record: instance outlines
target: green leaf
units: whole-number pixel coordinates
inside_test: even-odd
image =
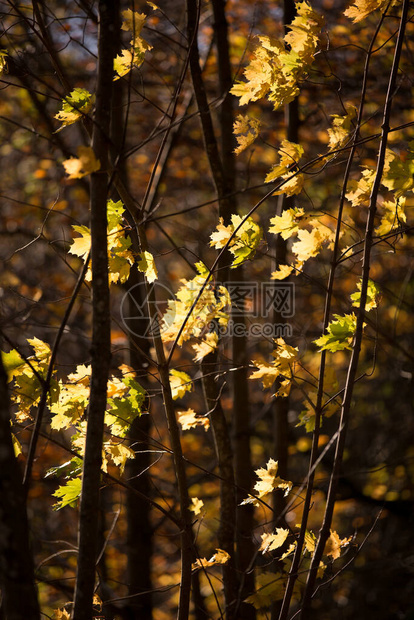
[[[322,350],[327,350],[333,352],[346,349],[352,349],[352,342],[356,327],[356,316],[353,312],[351,315],[339,316],[341,315],[334,315],[335,319],[328,326],[327,333],[313,342]]]
[[[68,505],[74,507],[76,506],[76,503],[79,498],[81,493],[82,481],[80,477],[78,477],[68,481],[65,485],[60,486],[52,495],[60,499],[53,507],[55,510],[59,510],[64,507]]]

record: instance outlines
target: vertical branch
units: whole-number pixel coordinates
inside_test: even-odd
[[[307,482],[307,487],[302,520],[297,544],[288,579],[279,620],[286,620],[294,587],[298,574],[307,525],[308,518],[312,500],[313,486],[315,476],[320,430],[322,418],[322,404],[324,389],[324,380],[326,364],[326,349],[321,354],[318,383],[318,390],[315,408],[315,427],[313,435]],[[348,182],[357,147],[357,142],[363,115],[371,55],[376,40],[384,19],[385,12],[379,22],[371,41],[367,53],[361,90],[361,98],[353,141],[349,154],[346,165],[339,204],[332,260],[325,301],[323,325],[323,333],[327,329],[330,319],[332,299],[339,254],[339,243],[341,232],[343,212],[346,196]]]
[[[172,397],[169,374],[169,365],[164,352],[164,347],[159,330],[157,330],[158,320],[156,298],[153,286],[145,281],[149,321],[153,329],[153,341],[156,354],[159,375],[162,391],[163,401],[173,456],[180,508],[181,526],[181,573],[180,596],[177,620],[188,620],[191,586],[191,567],[194,555],[194,546],[191,514],[189,510],[189,499],[187,478],[180,437],[180,433],[175,413],[174,403]],[[147,238],[143,226],[138,226],[139,238],[142,252],[148,250]]]
[[[18,463],[15,457],[10,428],[10,407],[7,383],[7,377],[0,355],[0,495],[1,499],[0,508],[0,586],[2,593],[1,610],[7,620],[19,620],[23,618],[40,619],[40,612],[34,578],[32,552],[29,541],[29,529],[26,510],[26,498]]]
[[[390,127],[389,123],[391,114],[393,96],[395,91],[396,82],[408,15],[409,0],[404,0],[402,10],[399,29],[388,86],[384,109],[381,138],[381,142],[379,148],[376,173],[370,197],[364,244],[360,304],[358,310],[356,328],[351,358],[348,371],[343,399],[334,463],[331,475],[323,523],[320,531],[318,540],[312,560],[302,604],[302,619],[309,617],[311,599],[313,594],[318,569],[330,530],[336,498],[336,493],[341,469],[354,386],[359,360],[362,341],[370,270],[370,263],[378,195],[384,168],[386,151]]]
[[[233,406],[232,423],[234,454],[234,472],[237,492],[236,501],[238,506],[252,486],[251,441],[251,417],[247,373],[248,363],[246,347],[248,338],[242,333],[246,325],[245,310],[232,304],[232,322],[234,329],[232,337],[232,360],[236,369],[233,374]],[[219,109],[219,115],[221,138],[221,153],[223,169],[223,189],[231,198],[226,199],[225,209],[221,205],[220,214],[225,220],[229,220],[232,213],[237,212],[237,204],[234,194],[236,187],[235,137],[233,133],[234,111],[234,96],[229,93],[233,83],[229,44],[228,25],[225,10],[226,0],[212,0],[214,19],[214,29],[216,41],[220,95],[223,99]],[[252,535],[254,524],[254,506],[246,505],[236,509],[236,551],[237,570],[242,576],[238,592],[237,615],[240,619],[253,619],[257,616],[254,607],[241,602],[254,591],[254,572],[248,569],[255,551]],[[244,270],[241,266],[233,271],[233,281],[242,287],[244,279]]]
[[[236,507],[236,499],[232,447],[227,422],[220,401],[220,394],[214,378],[214,369],[217,363],[217,354],[211,354],[208,365],[202,363],[203,375],[203,385],[208,410],[212,410],[211,417],[220,475],[220,524],[218,536],[218,545],[230,555],[230,561],[223,566],[223,583],[227,618],[233,617],[237,589],[234,565],[234,550]],[[189,61],[194,93],[200,117],[205,148],[218,198],[220,214],[227,223],[234,208],[234,200],[225,197],[228,192],[222,158],[219,151],[201,71],[197,37],[199,14],[199,5],[197,0],[187,0],[187,28],[189,44]],[[222,1],[215,4],[215,17],[223,29],[224,5]],[[220,280],[224,282],[228,279],[226,266],[227,256],[223,256],[224,260],[219,261]],[[222,139],[226,144],[227,158],[229,155],[229,137],[223,132]],[[223,30],[221,30],[219,47],[223,46]],[[227,107],[224,113],[228,117],[231,110]],[[228,33],[224,22],[224,34]],[[220,76],[223,78],[223,67]],[[224,76],[227,81],[230,77]],[[223,114],[223,106],[220,113]]]
[[[114,49],[113,42],[113,30],[116,19],[117,3],[110,0],[99,0],[99,11],[98,70],[95,113],[92,137],[92,147],[104,173],[92,173],[90,191],[92,254],[92,370],[89,409],[83,472],[79,528],[79,551],[73,615],[74,620],[89,620],[92,616],[92,604],[95,581],[95,566],[97,555],[97,528],[99,505],[99,492],[101,471],[103,432],[107,393],[107,383],[110,361],[110,318],[107,247],[107,211],[108,183],[106,173],[108,158]]]

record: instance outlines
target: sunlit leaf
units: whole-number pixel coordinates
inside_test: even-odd
[[[198,426],[203,426],[206,431],[210,428],[210,419],[206,416],[198,416],[194,410],[191,408],[185,411],[181,411],[177,412],[178,421],[181,425],[183,430],[188,430],[192,428],[196,428]]]
[[[282,528],[276,528],[274,535],[265,533],[261,535],[262,541],[261,545],[259,549],[263,554],[277,549],[283,545],[289,533],[289,530]]]
[[[186,392],[191,391],[193,386],[191,378],[187,373],[176,370],[172,369],[174,370],[170,370],[170,383],[171,387],[172,397],[175,400],[179,398],[183,398]]]
[[[63,165],[67,174],[69,179],[75,179],[80,178],[97,171],[100,169],[100,162],[96,158],[94,152],[91,147],[79,146],[77,150],[78,158],[73,158],[63,161]]]
[[[91,109],[94,103],[94,96],[88,91],[82,88],[75,88],[68,96],[63,99],[62,104],[62,110],[55,115],[56,119],[62,122],[62,126],[56,131],[59,131],[65,127],[74,123],[87,114]]]

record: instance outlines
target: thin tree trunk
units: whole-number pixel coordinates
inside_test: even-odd
[[[10,425],[10,408],[6,374],[0,355],[0,498],[0,586],[2,594],[1,611],[5,620],[21,620],[25,619],[36,620],[40,619],[40,613],[34,576],[32,552],[29,540],[29,529],[26,510],[26,499],[20,469],[14,454]]]
[[[107,383],[110,361],[110,318],[107,245],[107,212],[108,182],[106,174],[108,159],[114,50],[113,49],[113,29],[117,12],[117,2],[110,0],[100,0],[99,5],[98,73],[95,114],[92,137],[92,147],[101,164],[102,173],[92,173],[91,178],[90,203],[91,207],[92,269],[92,370],[87,432],[84,460],[80,510],[78,562],[73,615],[73,620],[90,620],[92,616],[92,603],[95,584],[95,567],[97,555],[97,524],[99,509],[99,492],[101,472],[103,431],[107,394]]]

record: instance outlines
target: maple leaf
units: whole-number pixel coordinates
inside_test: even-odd
[[[289,533],[289,530],[282,528],[276,528],[274,535],[265,533],[261,535],[262,541],[261,545],[259,549],[263,554],[270,551],[275,550],[283,545]]]
[[[91,247],[91,236],[89,228],[85,226],[81,225],[74,225],[72,227],[74,231],[79,233],[82,236],[73,239],[72,244],[69,250],[69,253],[73,254],[85,260],[90,251]]]
[[[306,530],[305,534],[304,545],[304,554],[306,551],[313,555],[316,545],[316,538],[313,532]]]
[[[387,148],[384,164],[382,183],[388,189],[394,192],[396,198],[400,197],[406,192],[414,189],[414,151],[409,151],[402,156]]]
[[[206,416],[197,416],[196,412],[190,408],[185,411],[181,411],[177,412],[178,420],[181,425],[183,430],[188,430],[192,428],[196,428],[198,426],[203,426],[206,431],[210,428],[210,419]]]
[[[266,469],[260,468],[254,472],[259,477],[259,481],[255,484],[254,488],[257,492],[256,496],[249,495],[248,499],[243,500],[240,505],[252,504],[256,506],[260,505],[259,499],[261,499],[270,493],[275,489],[283,489],[285,497],[290,491],[292,487],[292,483],[284,480],[277,476],[278,466],[278,462],[270,458],[266,466]]]
[[[303,208],[292,208],[283,211],[281,215],[270,219],[271,226],[268,231],[275,234],[280,234],[284,240],[288,239],[299,231],[298,221],[305,215]]]
[[[211,237],[210,246],[220,249],[224,247],[229,241],[233,234],[233,237],[229,244],[229,251],[234,255],[235,259],[230,268],[235,268],[254,256],[256,249],[262,238],[263,232],[260,226],[254,222],[253,218],[244,218],[238,215],[234,214],[230,217],[232,223],[228,226],[224,226],[222,217],[220,218],[216,231],[212,233]]]
[[[327,333],[313,342],[322,350],[325,349],[329,351],[334,352],[345,349],[352,349],[352,343],[356,327],[356,317],[354,313],[350,315],[341,316],[336,314],[334,316],[334,320],[330,322],[327,329]]]
[[[195,563],[193,563],[192,567],[192,571],[200,568],[205,567],[211,566],[217,564],[226,564],[230,558],[230,555],[225,551],[221,549],[217,548],[215,554],[208,560],[205,558],[201,558],[197,559]]]
[[[266,183],[273,181],[279,177],[286,178],[290,176],[285,174],[296,167],[304,152],[304,148],[300,145],[287,140],[283,140],[278,150],[279,162],[273,166],[271,170],[267,175],[265,179]],[[283,192],[285,192],[287,183],[285,183]]]
[[[139,35],[145,23],[146,17],[145,13],[139,13],[130,9],[128,9],[121,12],[123,20],[121,27],[122,30],[127,31],[132,31],[135,36]]]
[[[57,609],[55,610],[54,611],[54,616],[53,620],[70,620],[70,614],[64,609]]]
[[[0,73],[3,72],[6,67],[7,63],[6,59],[8,54],[9,53],[5,50],[0,50]]]
[[[192,344],[192,347],[197,355],[192,359],[196,362],[199,362],[217,348],[218,342],[218,334],[215,332],[208,332],[199,343]]]
[[[377,299],[379,294],[379,290],[376,284],[372,280],[368,280],[367,295],[365,310],[367,313],[372,309],[376,308],[378,304]],[[350,297],[353,302],[352,305],[359,308],[360,301],[362,284],[362,280],[357,284],[358,292],[353,293]]]
[[[63,98],[62,105],[62,110],[55,115],[56,120],[62,121],[62,126],[58,129],[56,133],[65,127],[74,123],[87,114],[91,109],[95,99],[93,95],[83,88],[75,88],[68,96]]]
[[[271,279],[274,280],[283,280],[289,276],[292,272],[293,271],[293,267],[288,265],[279,265],[278,269],[275,271],[271,273]]]
[[[119,467],[121,475],[125,469],[126,461],[129,459],[135,459],[135,452],[129,447],[121,443],[115,443],[116,440],[111,438],[109,441],[105,441],[103,445],[106,457],[111,459],[115,465]],[[106,471],[105,466],[102,470]]]
[[[134,64],[134,56],[133,51],[127,50],[129,49],[124,49],[114,58],[113,67],[115,74],[114,81],[115,81],[128,74]]]
[[[292,245],[292,252],[296,255],[298,260],[302,263],[308,260],[309,258],[317,256],[321,249],[324,241],[325,240],[318,228],[314,228],[310,231],[303,229],[298,231],[298,241]]]
[[[324,553],[325,554],[332,557],[334,561],[339,558],[341,554],[341,549],[349,544],[352,540],[352,536],[348,538],[345,538],[341,540],[339,536],[336,531],[330,530],[330,536],[327,541],[325,546]]]
[[[204,502],[198,498],[196,496],[195,498],[191,498],[191,505],[188,509],[196,515],[198,515],[201,511],[202,507],[204,506]]]
[[[199,273],[192,281],[181,280],[182,285],[176,294],[176,300],[169,300],[167,310],[163,317],[164,328],[161,335],[164,342],[175,341],[180,330],[182,331],[177,343],[181,346],[184,341],[194,337],[199,338],[211,321],[217,320],[220,325],[227,325],[229,318],[227,310],[231,305],[230,295],[224,286],[214,286],[213,282],[204,287],[209,271],[202,263],[197,263],[196,267]]]
[[[254,142],[258,135],[260,130],[260,121],[256,119],[246,116],[238,115],[233,126],[233,131],[239,146],[233,151],[237,154],[239,154],[247,148]]]
[[[272,353],[274,359],[273,363],[262,362],[253,360],[253,364],[259,368],[248,378],[253,379],[261,379],[263,383],[264,388],[270,387],[277,378],[285,379],[280,382],[280,386],[274,395],[284,397],[289,394],[290,385],[294,375],[295,364],[298,354],[298,349],[286,344],[282,337],[275,340],[277,346]]]
[[[346,142],[350,133],[352,125],[352,122],[355,118],[357,114],[357,110],[354,105],[349,104],[345,106],[347,114],[343,116],[337,115],[330,115],[333,120],[332,127],[328,131],[329,140],[328,149],[333,150],[342,147]]]
[[[384,201],[381,206],[381,210],[384,212],[381,218],[380,225],[375,229],[375,233],[380,236],[386,235],[395,229],[401,226],[401,223],[405,223],[407,219],[404,211],[406,199],[405,197],[401,197],[394,201]]]
[[[355,0],[353,4],[349,8],[344,11],[344,15],[353,20],[354,23],[360,22],[364,19],[371,13],[377,10],[384,10],[389,4],[388,0]],[[397,0],[394,0],[391,5],[395,5]]]
[[[157,279],[158,275],[153,255],[149,251],[145,251],[140,254],[140,259],[137,265],[138,270],[146,274],[144,275],[150,283],[154,282]]]
[[[63,161],[63,165],[67,174],[69,179],[74,179],[81,178],[91,173],[99,170],[101,166],[99,160],[97,160],[91,147],[79,146],[77,149],[78,158],[73,158]]]
[[[53,505],[54,510],[58,510],[68,505],[74,507],[81,494],[81,490],[82,482],[81,478],[77,477],[76,478],[69,480],[63,485],[58,488],[52,495],[58,498],[58,502]]]
[[[365,169],[362,171],[362,175],[359,181],[351,180],[349,183],[351,190],[346,194],[346,198],[351,202],[354,207],[368,203],[372,189],[373,184],[375,176],[375,170]]]
[[[192,390],[192,382],[191,378],[187,373],[176,370],[170,370],[170,381],[172,396],[173,400],[184,397],[185,393]]]

